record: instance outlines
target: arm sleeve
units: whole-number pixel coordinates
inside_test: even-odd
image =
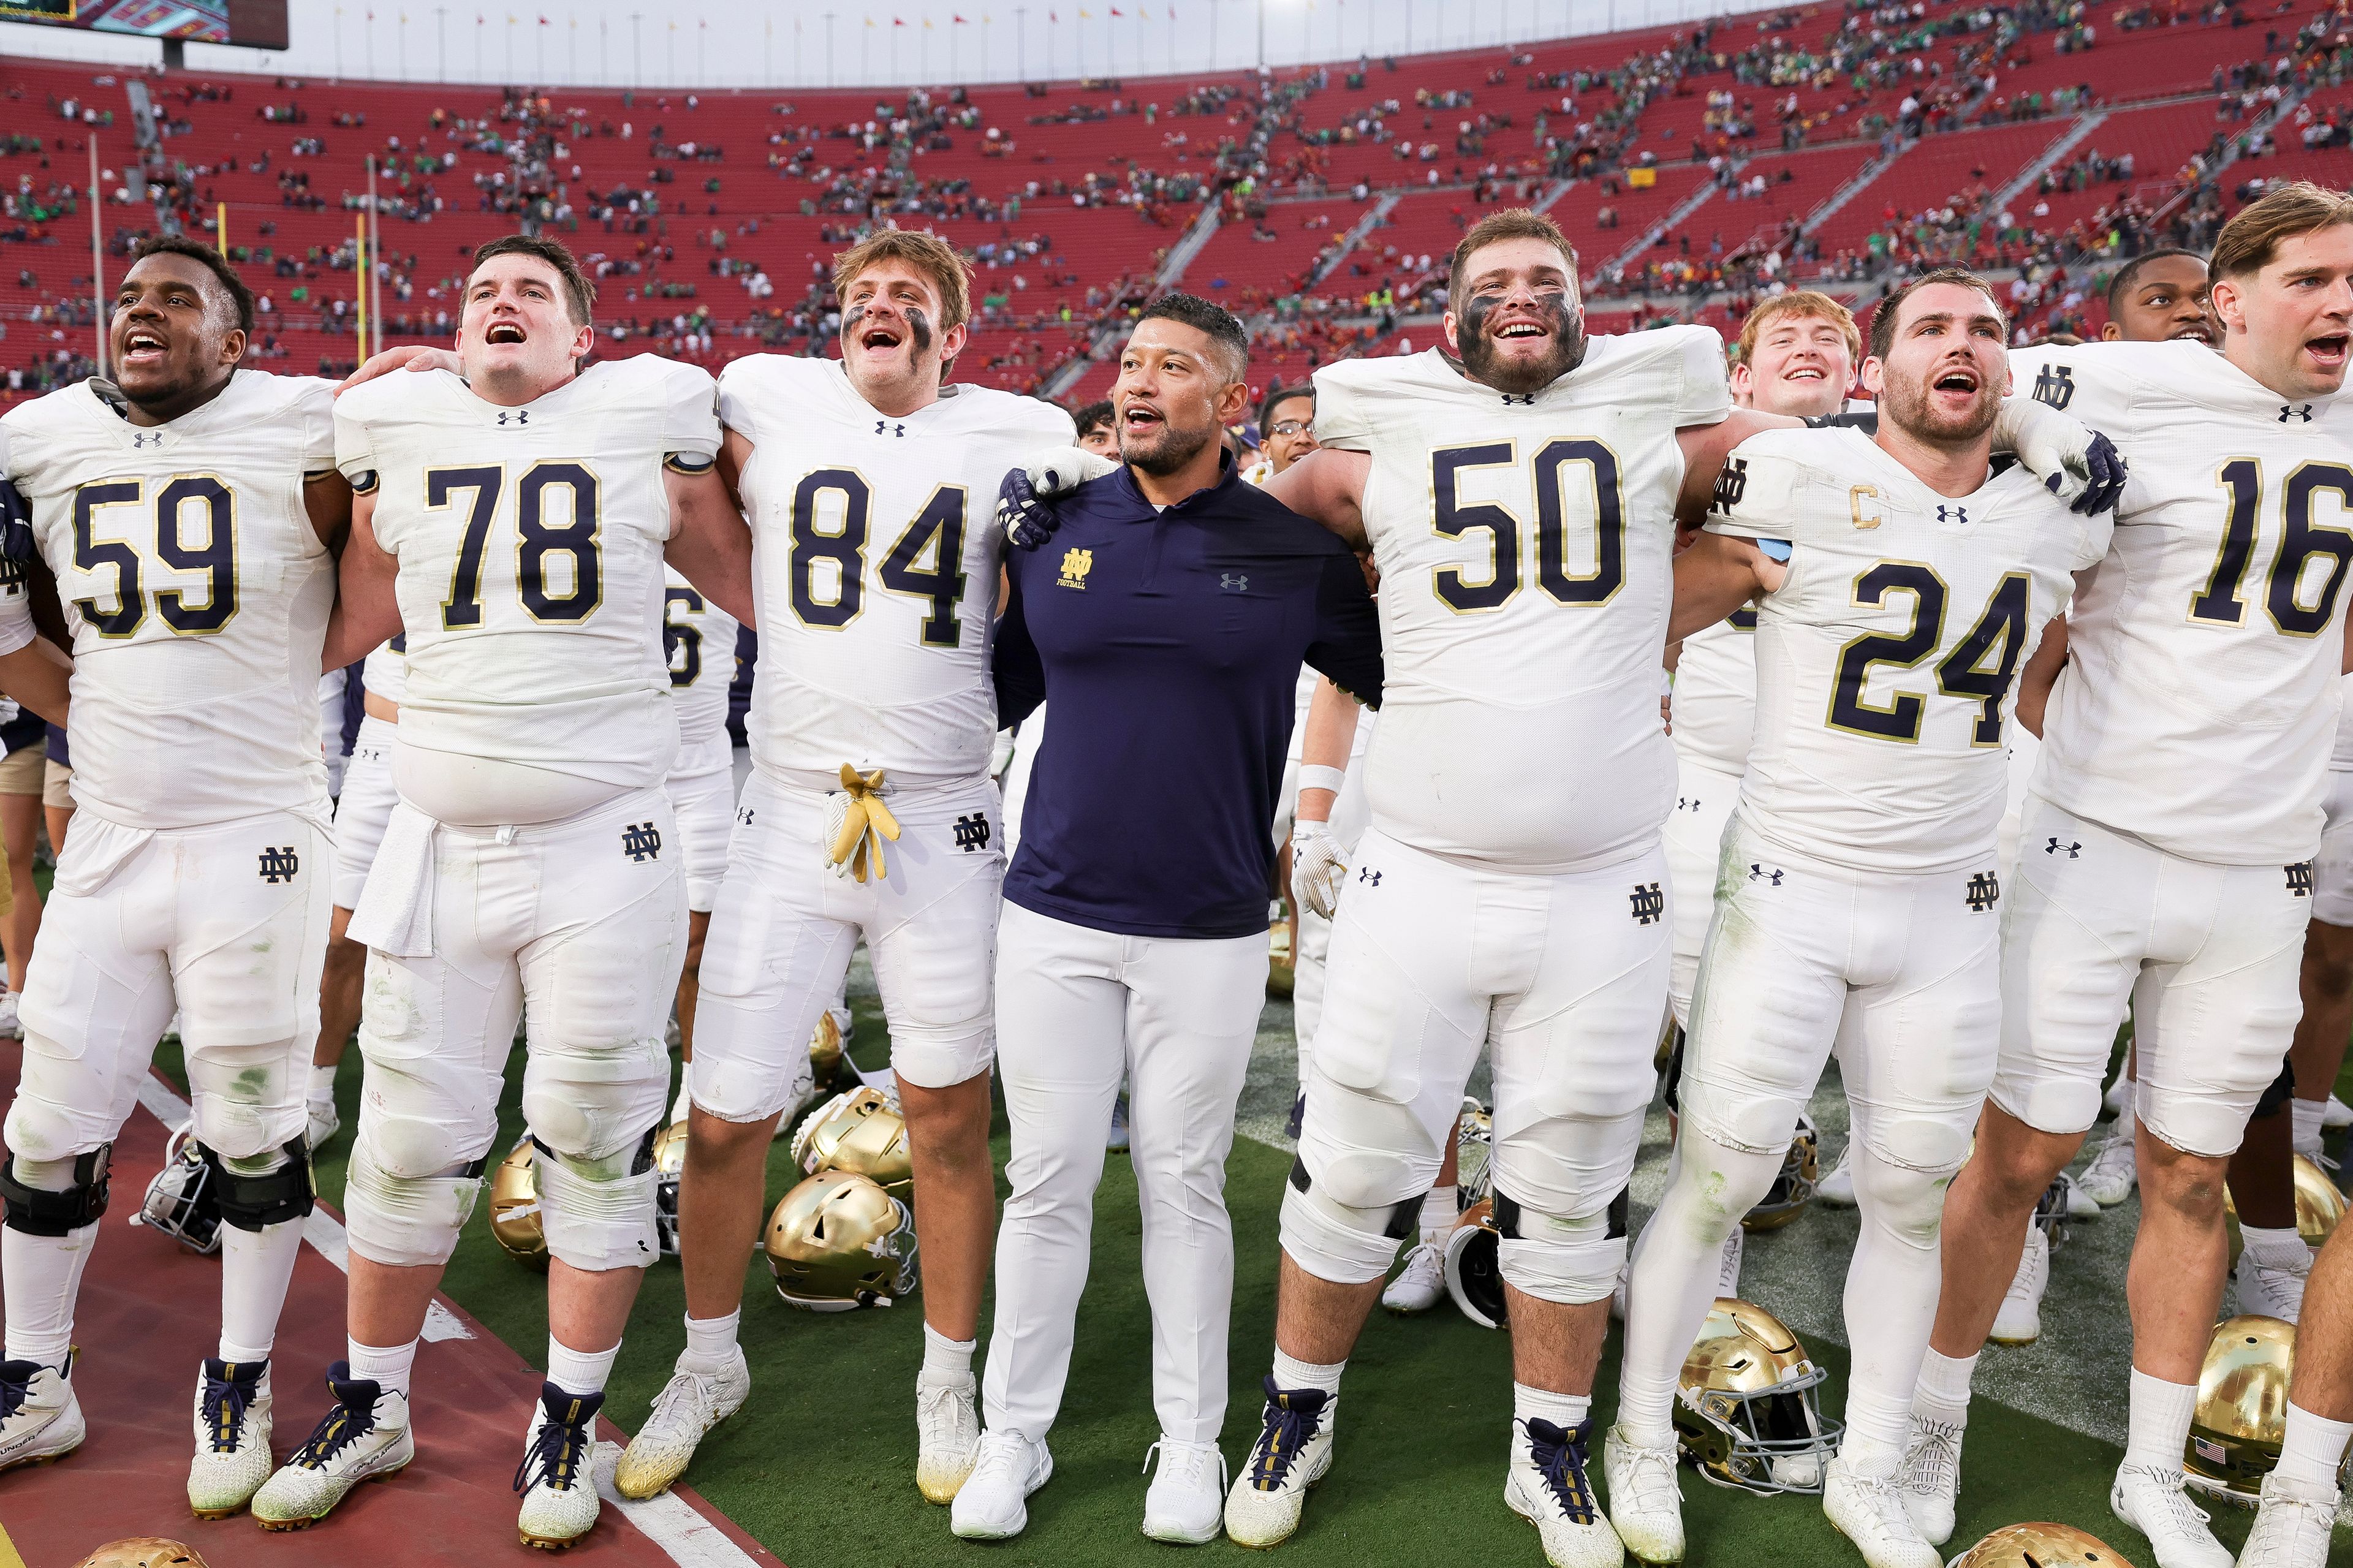
[[[710,374],[699,367],[674,363],[669,369],[663,387],[662,450],[666,458],[675,456],[687,459],[689,472],[708,466],[717,454],[721,439],[717,391]]]
[[[1335,551],[1327,556],[1318,583],[1315,635],[1306,652],[1305,662],[1368,708],[1378,710],[1382,700],[1384,672],[1378,616],[1355,556]]]
[[[1312,379],[1315,392],[1314,426],[1317,445],[1346,450],[1368,452],[1372,449],[1372,426],[1362,396],[1345,375],[1335,375],[1326,371],[1318,371]]]
[[[1678,428],[1714,424],[1723,420],[1731,411],[1732,403],[1722,337],[1711,327],[1685,328],[1678,333],[1682,350],[1673,425]]]
[[[1014,726],[1036,710],[1046,699],[1046,686],[1041,658],[1027,627],[1019,572],[1011,572],[1007,608],[997,629],[992,665],[1000,728]]]
[[[377,468],[371,429],[364,416],[364,406],[354,406],[355,394],[335,402],[332,411],[333,463],[357,489],[373,489],[373,482],[363,485],[363,477],[374,474]]]
[[[305,475],[317,475],[338,467],[338,443],[332,384],[324,380],[306,378],[299,382],[294,410],[300,421],[302,460],[301,468]]]

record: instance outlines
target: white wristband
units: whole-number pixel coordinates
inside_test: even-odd
[[[1326,790],[1336,795],[1342,789],[1345,777],[1345,770],[1325,765],[1307,764],[1301,768],[1299,775],[1299,787],[1303,790],[1313,788]]]

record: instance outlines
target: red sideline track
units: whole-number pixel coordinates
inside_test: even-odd
[[[552,1557],[521,1545],[514,1526],[518,1500],[511,1489],[526,1410],[540,1375],[446,1298],[437,1298],[414,1387],[418,1457],[406,1471],[384,1483],[363,1485],[323,1522],[300,1532],[262,1532],[246,1514],[212,1523],[195,1520],[185,1503],[195,1367],[216,1348],[219,1259],[195,1256],[158,1232],[129,1224],[162,1160],[169,1119],[185,1120],[186,1111],[170,1085],[152,1078],[115,1147],[110,1207],[81,1287],[75,1331],[83,1354],[74,1375],[90,1435],[79,1451],[54,1465],[26,1467],[0,1476],[0,1568],[70,1568],[100,1543],[150,1534],[186,1542],[217,1568],[406,1568],[551,1564]],[[621,1504],[610,1486],[615,1428],[601,1421],[598,1473],[606,1507],[593,1534],[560,1557],[567,1568],[782,1568],[780,1562],[686,1488],[644,1503]],[[345,1353],[343,1226],[322,1204],[308,1226],[275,1348],[275,1451],[281,1460],[325,1410],[324,1367]],[[0,1080],[12,1099],[22,1047],[0,1039]]]

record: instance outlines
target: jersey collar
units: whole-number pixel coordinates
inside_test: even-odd
[[[1139,521],[1197,511],[1219,503],[1236,488],[1245,488],[1231,450],[1221,447],[1218,480],[1163,510],[1143,494],[1131,467],[1124,462],[1113,477],[1122,494],[1142,514]]]

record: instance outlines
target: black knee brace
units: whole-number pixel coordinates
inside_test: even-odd
[[[1522,1239],[1520,1226],[1522,1205],[1498,1188],[1492,1192],[1492,1213],[1499,1237],[1510,1239]],[[1605,1239],[1617,1239],[1629,1235],[1630,1216],[1630,1184],[1613,1198],[1608,1207]]]
[[[315,1185],[307,1141],[297,1137],[282,1148],[288,1162],[277,1170],[261,1175],[243,1175],[227,1167],[215,1150],[200,1145],[203,1158],[211,1173],[211,1184],[224,1223],[248,1233],[257,1233],[269,1226],[302,1218],[311,1213],[315,1201]]]
[[[1418,1196],[1402,1200],[1392,1207],[1388,1220],[1383,1226],[1382,1235],[1392,1240],[1403,1241],[1416,1234],[1422,1200]],[[1312,1180],[1302,1157],[1295,1155],[1293,1166],[1289,1177],[1289,1184],[1303,1194],[1311,1191]]]
[[[61,1192],[28,1187],[16,1177],[12,1161],[0,1161],[0,1205],[5,1205],[5,1225],[23,1234],[60,1238],[81,1227],[96,1224],[107,1210],[109,1194],[108,1178],[111,1146],[109,1142],[75,1158],[74,1185]]]
[[[2284,1061],[2280,1074],[2263,1093],[2251,1113],[2251,1121],[2278,1114],[2286,1109],[2295,1092],[2295,1082],[2292,1061]]]

